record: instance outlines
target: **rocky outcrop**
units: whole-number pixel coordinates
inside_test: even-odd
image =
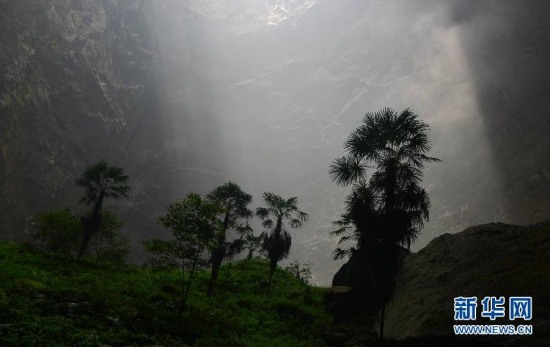
[[[336,322],[340,322],[349,320],[357,316],[360,312],[355,304],[350,292],[351,288],[347,286],[333,286],[327,290],[324,296],[323,301],[326,312],[332,315]]]
[[[435,239],[423,249],[406,257],[397,278],[393,301],[386,309],[385,335],[388,340],[383,345],[394,346],[548,346],[550,342],[550,229],[550,221],[526,227],[496,223],[487,224],[469,228],[458,234],[445,234]],[[457,296],[478,296],[478,312],[476,321],[469,324],[533,324],[534,336],[455,336],[453,332],[454,316],[453,301]],[[480,299],[486,296],[533,296],[533,319],[527,322],[522,320],[510,322],[507,317],[493,321],[480,317],[481,307]],[[327,341],[335,346],[346,346],[377,344],[376,334],[379,317],[372,316],[357,322],[340,322],[327,336]],[[333,287],[330,292],[339,292],[337,287]],[[369,323],[371,328],[365,330]]]
[[[544,345],[550,342],[550,241],[550,221],[526,227],[495,223],[472,227],[458,234],[446,234],[436,238],[424,249],[407,257],[397,279],[393,303],[388,306],[386,318],[386,333],[388,337],[398,339],[436,335],[452,335],[452,326],[454,322],[453,299],[459,296],[478,296],[478,301],[485,296],[533,296],[533,319],[528,323],[534,326],[534,338],[517,336],[491,340],[502,345]],[[507,319],[492,321],[485,318],[479,318],[476,324],[511,324]]]

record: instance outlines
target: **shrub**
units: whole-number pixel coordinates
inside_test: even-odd
[[[82,225],[79,218],[72,213],[68,208],[62,210],[58,210],[39,213],[37,217],[36,229],[32,236],[36,239],[39,240],[46,249],[51,252],[58,252],[64,255],[69,256],[73,255],[76,251],[82,234]]]

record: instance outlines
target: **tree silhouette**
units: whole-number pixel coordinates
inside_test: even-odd
[[[122,168],[108,165],[105,161],[101,161],[96,164],[88,167],[85,171],[82,177],[77,180],[77,185],[85,188],[86,192],[81,201],[87,205],[94,205],[87,216],[83,218],[83,237],[78,258],[79,261],[87,249],[89,242],[91,236],[99,230],[101,222],[102,206],[105,199],[112,199],[116,200],[128,197],[128,193],[131,188],[125,184],[129,178],[124,172]]]
[[[270,231],[262,232],[262,248],[266,253],[270,263],[269,276],[267,291],[269,293],[273,274],[279,261],[287,257],[291,246],[291,236],[285,228],[284,223],[287,219],[291,228],[299,228],[308,218],[308,214],[297,209],[297,205],[298,201],[297,197],[292,197],[286,200],[279,196],[270,192],[265,192],[263,198],[268,207],[261,207],[256,209],[256,215],[263,221],[262,226]]]
[[[335,258],[340,258],[368,248],[376,270],[381,303],[380,338],[383,338],[385,307],[391,300],[394,287],[394,277],[397,270],[399,245],[410,248],[422,229],[424,220],[428,220],[430,203],[428,195],[420,186],[424,164],[441,160],[425,155],[431,148],[427,134],[429,126],[418,119],[418,115],[408,108],[398,114],[389,107],[373,113],[366,113],[361,126],[352,132],[345,143],[346,155],[335,160],[328,171],[331,179],[340,186],[352,185],[352,191],[346,202],[346,212],[336,224],[341,227],[332,234],[337,235],[348,234],[341,238],[340,242],[352,240],[356,242],[356,248],[345,249],[337,248],[335,252]],[[356,253],[365,258],[367,252]],[[374,169],[372,175],[368,175],[369,169]]]
[[[248,219],[253,217],[253,211],[246,207],[252,202],[252,196],[242,191],[240,187],[235,183],[229,181],[213,190],[207,195],[207,199],[219,205],[224,210],[221,214],[221,228],[216,238],[216,246],[213,251],[211,257],[211,275],[208,286],[207,293],[208,297],[212,295],[222,262],[225,257],[239,252],[243,244],[243,237],[252,231],[248,224]],[[231,229],[239,235],[238,239],[231,242],[227,242],[228,233]]]
[[[244,246],[247,250],[247,259],[250,260],[254,257],[254,252],[260,251],[262,243],[262,238],[259,236],[255,236],[251,233],[250,233],[245,236],[243,240],[244,241],[243,248]]]
[[[357,246],[346,249],[336,248],[333,254],[335,260],[351,256],[357,249],[366,247],[369,245],[379,243],[382,236],[381,229],[382,216],[376,208],[377,207],[376,196],[370,187],[364,183],[359,183],[355,185],[345,201],[346,211],[341,217],[341,219],[333,223],[340,228],[330,233],[334,236],[341,236],[338,245],[351,241]]]

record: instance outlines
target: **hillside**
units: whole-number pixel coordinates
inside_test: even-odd
[[[458,234],[445,234],[435,239],[422,250],[407,257],[398,276],[394,300],[387,310],[386,331],[388,337],[398,339],[408,337],[443,336],[452,334],[453,316],[453,298],[460,296],[476,296],[480,298],[487,296],[533,296],[533,319],[529,324],[533,325],[534,337],[501,338],[493,337],[483,340],[502,345],[520,345],[529,346],[550,344],[550,221],[531,226],[525,227],[502,224],[489,224],[472,227]],[[491,324],[490,319],[479,318],[476,324]],[[507,318],[492,323],[493,324],[509,324]]]
[[[261,260],[243,261],[227,264],[222,267],[215,296],[209,299],[205,295],[208,271],[199,272],[192,288],[189,307],[179,319],[177,310],[181,276],[177,271],[161,271],[133,266],[116,267],[86,262],[79,264],[55,254],[46,254],[17,243],[0,241],[0,346],[53,346],[74,345],[91,346],[191,345],[202,346],[324,346],[363,346],[376,345],[375,335],[369,326],[372,320],[363,320],[334,326],[324,311],[321,301],[325,289],[305,285],[287,271],[278,268],[270,296],[265,295],[266,264]],[[436,343],[459,346],[466,342],[471,345],[545,346],[550,339],[550,221],[527,227],[499,224],[489,224],[472,227],[458,234],[445,234],[433,240],[427,247],[406,257],[398,277],[393,303],[387,308],[386,333],[388,346],[421,346]],[[516,296],[533,296],[533,336],[469,338],[457,338],[452,335],[453,315],[453,298],[459,296]],[[489,320],[479,318],[476,324],[490,324]],[[508,324],[506,319],[495,324]]]
[[[321,303],[322,289],[305,285],[287,271],[277,269],[269,297],[265,293],[265,282],[269,265],[259,260],[243,261],[226,265],[221,269],[216,295],[210,298],[205,295],[208,272],[198,272],[189,297],[189,307],[180,319],[178,315],[177,303],[182,275],[176,271],[160,271],[132,266],[114,267],[85,262],[80,265],[57,256],[44,254],[15,243],[0,241],[0,346],[134,346],[149,345],[178,346],[190,344],[198,346],[218,346],[222,345],[241,346],[322,346],[321,333],[330,323],[330,318],[324,314]]]

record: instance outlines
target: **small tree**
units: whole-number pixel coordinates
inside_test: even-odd
[[[311,279],[311,265],[310,263],[306,263],[302,264],[301,263],[297,261],[292,261],[289,266],[285,268],[288,271],[294,274],[298,280],[302,281],[303,283],[307,285]]]
[[[267,207],[263,207],[257,208],[256,215],[263,220],[262,226],[269,230],[262,233],[262,248],[265,252],[270,262],[269,277],[267,291],[269,294],[273,274],[276,268],[278,262],[284,259],[288,256],[291,245],[291,236],[285,228],[284,223],[287,219],[291,228],[299,228],[308,218],[308,214],[297,209],[297,205],[298,201],[297,197],[293,197],[285,199],[271,192],[267,192],[262,195]]]
[[[122,168],[108,165],[104,160],[94,165],[88,167],[81,178],[77,180],[77,185],[86,188],[86,195],[81,199],[81,202],[93,206],[88,215],[82,219],[84,225],[82,241],[78,257],[79,261],[87,249],[91,236],[95,233],[99,231],[101,222],[103,201],[107,198],[118,200],[118,199],[127,198],[130,187],[125,184],[129,178],[124,172]]]
[[[62,210],[58,210],[39,213],[37,217],[36,230],[33,234],[33,237],[41,242],[46,249],[51,252],[58,252],[67,256],[72,256],[76,251],[78,247],[78,243],[82,232],[82,225],[79,218],[72,213],[68,208]]]
[[[171,230],[175,239],[167,241],[155,239],[144,242],[146,249],[154,254],[153,264],[168,266],[178,266],[181,270],[182,279],[181,302],[179,312],[181,316],[187,301],[194,274],[197,269],[208,264],[206,257],[209,252],[216,244],[216,236],[220,229],[217,217],[222,211],[219,206],[203,198],[198,194],[190,193],[184,199],[169,206],[166,214],[159,217],[160,224]],[[190,273],[186,282],[185,274],[186,270]]]
[[[176,240],[170,240],[151,239],[142,241],[145,248],[152,256],[148,258],[148,262],[155,270],[164,270],[176,268],[182,268],[182,259],[187,258],[187,255],[180,251],[179,242]]]

